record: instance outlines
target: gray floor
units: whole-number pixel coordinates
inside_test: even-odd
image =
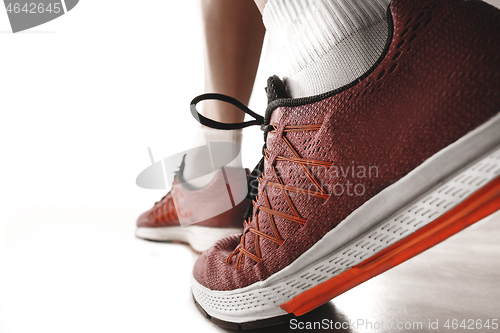
[[[189,248],[183,245],[146,242],[133,237],[135,217],[139,212],[123,208],[119,210],[92,205],[75,204],[46,206],[24,210],[11,210],[11,219],[3,224],[2,237],[0,244],[0,333],[35,332],[51,333],[84,332],[226,332],[205,319],[194,306],[189,286],[192,266],[197,257]],[[319,308],[285,325],[259,331],[266,332],[294,332],[299,325],[326,321],[344,325],[344,329],[330,330],[343,332],[494,332],[500,329],[445,329],[446,320],[458,320],[458,326],[465,318],[467,326],[480,320],[484,323],[500,317],[500,212],[497,212],[418,256],[347,292]],[[429,323],[438,323],[439,329],[429,328]],[[397,329],[398,325],[410,325],[411,329]],[[308,331],[331,331],[322,329]]]

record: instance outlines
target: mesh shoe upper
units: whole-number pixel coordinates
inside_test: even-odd
[[[480,1],[394,1],[390,5],[393,27],[387,49],[379,63],[364,77],[348,86],[320,96],[297,99],[278,99],[270,102],[265,122],[272,127],[266,141],[264,175],[260,181],[251,219],[246,222],[243,236],[239,239],[233,236],[221,240],[212,248],[201,255],[194,267],[194,277],[201,284],[213,290],[230,290],[243,287],[267,278],[287,266],[366,201],[407,174],[433,155],[490,119],[500,111],[500,11]],[[270,86],[268,92],[283,89]]]

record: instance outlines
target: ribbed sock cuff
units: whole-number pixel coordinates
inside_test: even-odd
[[[282,65],[282,72],[290,94],[294,97],[300,97],[321,93],[338,88],[353,81],[363,74],[374,64],[381,54],[385,45],[388,34],[387,21],[387,7],[391,0],[269,0],[264,9],[263,20]]]

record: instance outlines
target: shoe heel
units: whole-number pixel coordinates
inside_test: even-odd
[[[473,224],[492,214],[500,209],[500,176],[498,176],[458,205],[435,220],[407,237],[395,243],[391,246],[342,273],[298,295],[279,306],[285,311],[299,316],[308,312],[338,296],[348,290],[384,272],[417,255]]]

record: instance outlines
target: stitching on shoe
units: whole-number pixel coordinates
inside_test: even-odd
[[[317,197],[326,200],[332,196],[321,185],[317,178],[311,171],[308,166],[317,166],[329,168],[334,163],[325,161],[302,158],[286,137],[286,133],[291,132],[316,131],[322,127],[322,124],[313,124],[311,125],[305,125],[285,126],[280,137],[294,157],[275,156],[274,162],[271,166],[278,183],[268,181],[263,185],[263,179],[261,175],[258,179],[265,205],[257,206],[258,195],[253,202],[254,207],[257,207],[254,214],[254,222],[255,228],[250,227],[251,218],[244,222],[244,230],[240,239],[240,243],[230,255],[226,259],[226,263],[230,264],[233,257],[237,255],[236,264],[236,270],[241,270],[243,254],[258,263],[263,260],[260,247],[260,237],[282,246],[284,240],[277,229],[274,217],[275,216],[297,223],[302,227],[307,224],[307,219],[303,218],[293,203],[288,192],[292,192]],[[275,167],[276,161],[286,161],[299,164],[308,178],[316,187],[318,191],[313,191],[304,189],[289,185],[285,185]],[[267,186],[275,188],[281,189],[287,203],[294,215],[288,214],[272,209],[270,203],[267,193]],[[273,232],[273,236],[259,230],[258,212],[260,211],[267,213],[269,217],[270,226]],[[245,248],[245,240],[247,231],[255,235],[255,255]],[[268,161],[270,155],[269,150],[265,147],[264,152],[264,160]],[[273,129],[268,133],[277,134],[277,124],[269,124]]]

